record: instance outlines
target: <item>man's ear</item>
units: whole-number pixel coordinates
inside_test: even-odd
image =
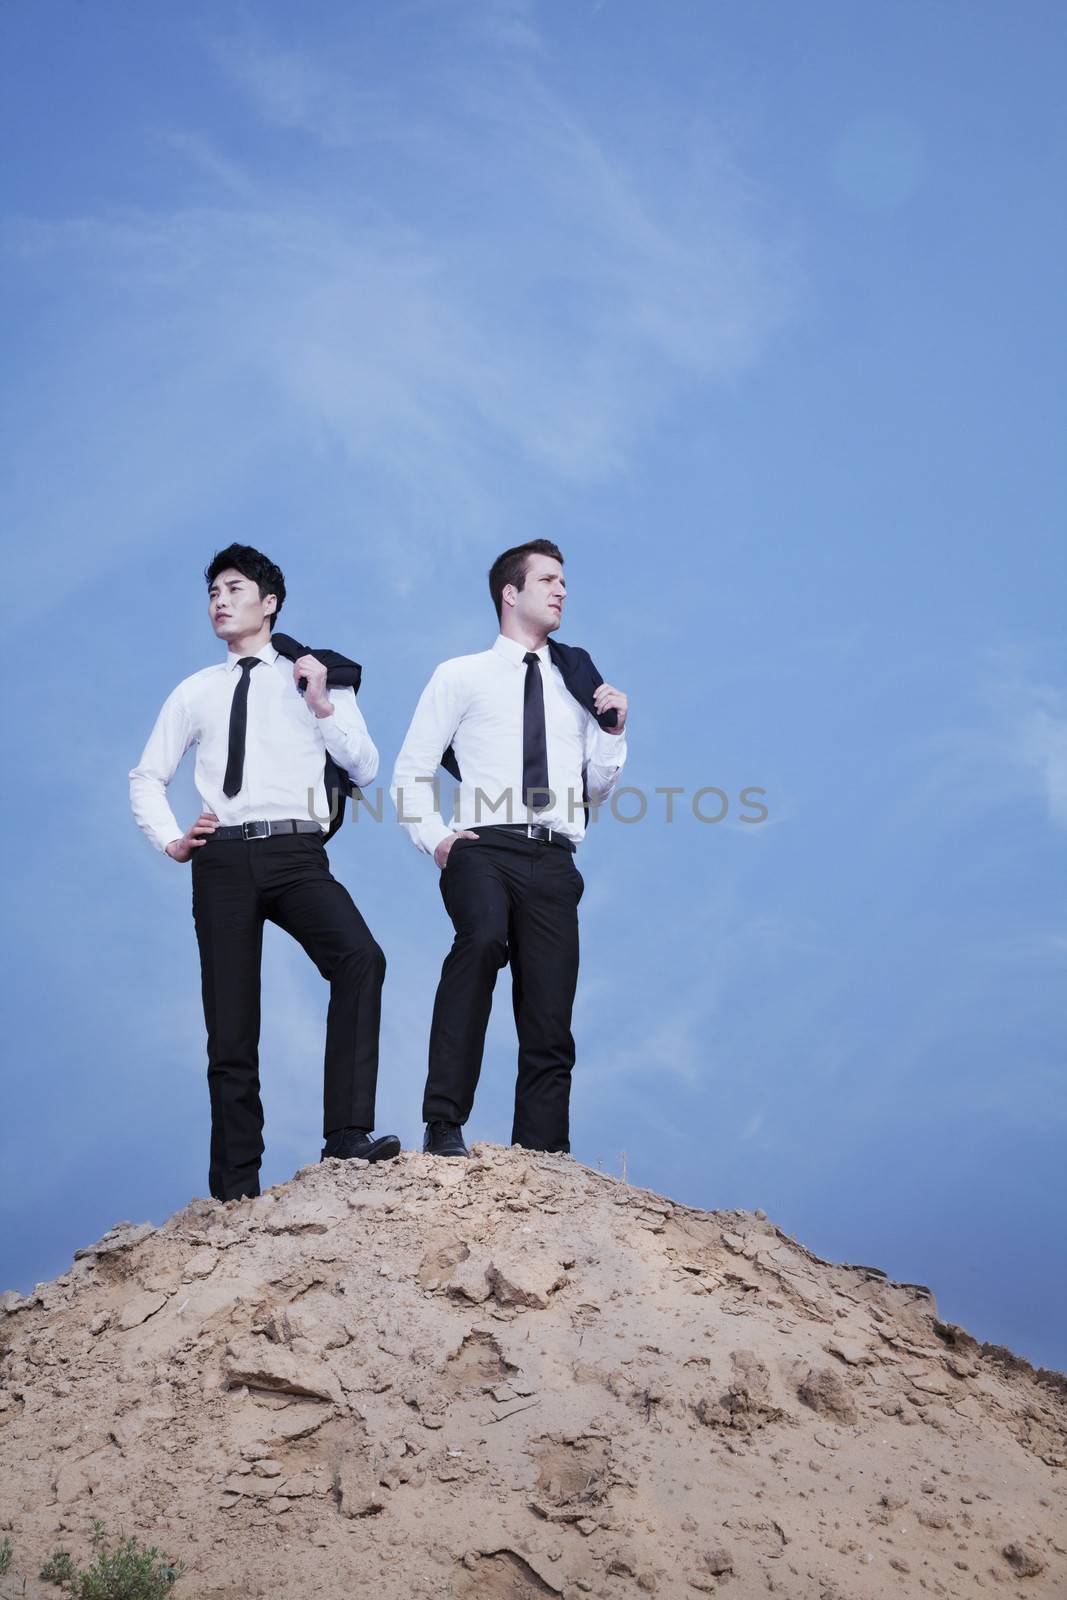
[[[268,594],[264,599],[265,604],[269,603],[266,615],[271,615],[277,612],[277,596],[273,594]]]

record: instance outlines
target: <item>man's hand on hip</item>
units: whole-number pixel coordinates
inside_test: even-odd
[[[450,853],[457,840],[463,838],[478,841],[479,835],[469,830],[460,830],[449,834],[436,846],[434,853],[434,859],[439,868],[443,870],[446,864]]]
[[[219,826],[218,818],[209,811],[204,811],[180,838],[169,843],[165,848],[165,853],[179,863],[188,862],[196,850],[204,845]]]

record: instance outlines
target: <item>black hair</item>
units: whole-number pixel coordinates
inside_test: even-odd
[[[267,619],[272,630],[284,603],[286,591],[284,577],[280,568],[261,552],[250,546],[235,543],[217,552],[204,572],[209,589],[220,572],[233,569],[257,584],[261,600],[269,594],[276,595],[276,611]]]

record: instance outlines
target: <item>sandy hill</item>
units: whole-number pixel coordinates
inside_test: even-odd
[[[901,1596],[1067,1596],[1067,1383],[941,1322],[927,1289],[890,1282],[878,1269],[823,1263],[759,1214],[698,1212],[560,1158],[478,1145],[469,1164],[406,1154],[388,1168],[326,1162],[252,1202],[195,1201],[161,1227],[121,1225],[79,1255],[70,1271],[24,1300],[8,1292],[0,1319],[0,1529],[9,1531],[31,1596],[40,1562],[59,1543],[86,1559],[92,1518],[184,1557],[190,1569],[173,1593],[188,1600],[451,1597],[501,1599],[778,1594],[790,1600],[873,1600]]]

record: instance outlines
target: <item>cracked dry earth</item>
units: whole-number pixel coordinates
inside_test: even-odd
[[[175,1600],[441,1596],[477,1600],[722,1594],[733,1600],[775,1593],[793,1600],[873,1600],[901,1596],[1067,1596],[1067,1383],[940,1321],[928,1290],[890,1282],[876,1269],[823,1263],[759,1214],[698,1212],[557,1157],[480,1145],[467,1163],[406,1154],[386,1168],[328,1161],[251,1202],[195,1201],[159,1228],[121,1224],[25,1301],[8,1292],[0,1321],[0,1523],[29,1582],[0,1579],[0,1595],[56,1595],[33,1577],[57,1544],[86,1559],[92,1518],[186,1560]]]

